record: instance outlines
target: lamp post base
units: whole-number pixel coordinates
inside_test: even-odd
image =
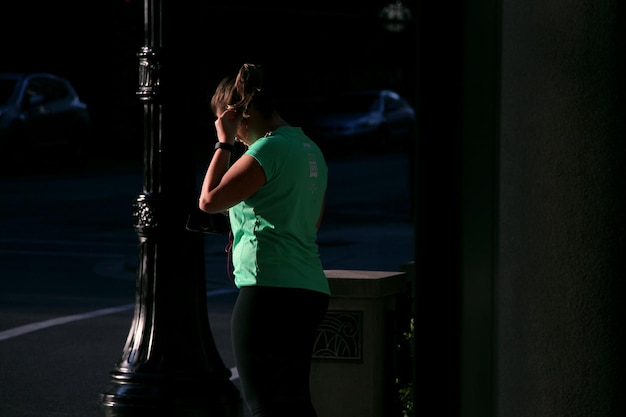
[[[126,374],[120,370],[112,372],[112,379],[108,387],[100,396],[100,417],[145,417],[159,415],[171,417],[242,417],[242,405],[238,390],[225,376],[200,375],[171,376],[143,374]]]

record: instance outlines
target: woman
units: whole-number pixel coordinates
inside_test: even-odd
[[[235,284],[239,292],[233,311],[231,323],[233,350],[244,397],[253,416],[258,417],[298,416],[315,417],[316,413],[311,401],[309,387],[310,364],[316,330],[327,310],[330,291],[318,252],[317,233],[321,220],[327,183],[327,166],[320,150],[298,127],[290,126],[275,109],[270,96],[262,84],[263,77],[259,65],[244,64],[236,76],[222,79],[211,100],[211,107],[217,118],[215,125],[218,141],[204,179],[199,200],[199,209],[209,213],[228,212],[232,231],[232,257]],[[243,155],[230,165],[230,160],[236,140],[248,147]]]

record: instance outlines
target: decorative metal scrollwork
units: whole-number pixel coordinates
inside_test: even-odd
[[[158,54],[153,49],[144,46],[137,55],[139,59],[139,74],[137,95],[141,101],[152,101],[158,96],[160,88],[160,64],[158,60]]]
[[[362,360],[362,312],[358,311],[337,311],[329,310],[326,315],[323,321],[318,328],[314,349],[313,358],[333,359],[342,360]]]
[[[158,225],[158,212],[156,200],[148,195],[143,194],[138,196],[133,205],[133,221],[135,229],[139,231],[144,231],[155,230]]]

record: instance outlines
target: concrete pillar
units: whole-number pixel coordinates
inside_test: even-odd
[[[398,297],[407,291],[406,272],[357,271],[347,270],[326,270],[332,293],[327,316],[320,327],[311,370],[311,390],[314,403],[320,417],[391,417],[397,393],[394,378],[395,325],[397,317]]]
[[[418,89],[419,127],[416,194],[416,415],[525,417],[546,416],[626,416],[620,388],[626,386],[625,340],[626,300],[626,116],[624,3],[617,1],[462,0],[452,8],[449,3],[421,2],[419,8]]]
[[[626,139],[624,93],[624,7],[618,0],[594,1],[531,1],[504,0],[502,11],[502,61],[499,226],[499,257],[495,288],[497,369],[495,386],[497,416],[510,417],[563,416],[626,416],[624,354],[626,251]]]

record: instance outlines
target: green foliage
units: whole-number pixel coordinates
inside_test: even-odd
[[[400,406],[401,417],[410,417],[413,415],[414,407],[414,385],[411,371],[407,374],[403,375],[398,375],[395,380],[398,390],[398,399]],[[402,368],[412,370],[413,366],[412,359],[413,345],[415,337],[414,326],[414,319],[410,318],[408,331],[402,333],[403,338],[398,346],[399,358],[400,358],[410,362],[410,365]]]
[[[411,417],[414,409],[414,395],[413,384],[414,383],[410,382],[400,387],[398,391],[399,395],[399,400],[402,406],[401,410],[402,414],[402,417]]]

